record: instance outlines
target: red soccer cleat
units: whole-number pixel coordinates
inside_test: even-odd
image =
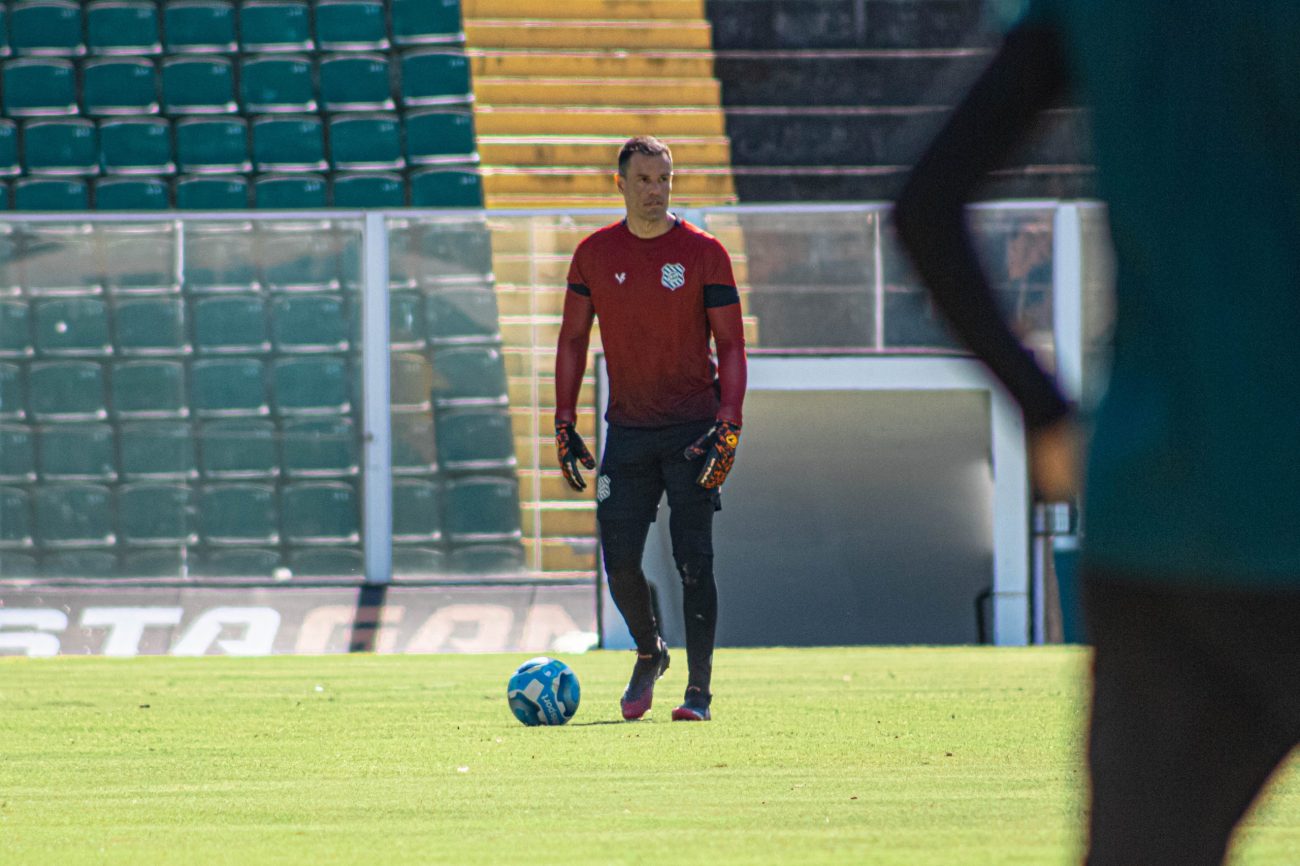
[[[627,720],[636,720],[641,718],[651,709],[655,683],[669,667],[670,660],[668,650],[661,638],[656,652],[638,655],[630,681],[620,701],[623,718]]]

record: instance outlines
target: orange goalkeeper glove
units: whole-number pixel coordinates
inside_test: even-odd
[[[566,481],[576,491],[586,490],[586,484],[582,477],[578,467],[579,463],[587,469],[595,469],[596,462],[571,421],[556,422],[556,441],[559,464]]]
[[[722,485],[733,466],[741,430],[740,425],[729,421],[719,420],[710,429],[685,450],[684,456],[691,460],[705,457],[704,464],[696,480],[697,484],[707,489],[714,489]]]

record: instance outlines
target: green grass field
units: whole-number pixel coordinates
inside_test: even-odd
[[[367,656],[175,659],[0,659],[0,864],[53,864],[653,864],[1064,864],[1077,862],[1085,800],[1079,741],[1085,718],[1085,652],[1073,649],[846,649],[722,651],[716,659],[714,721],[703,725],[667,721],[684,683],[684,653],[660,685],[654,719],[622,723],[616,703],[632,659],[628,652],[566,657],[583,681],[583,702],[575,720],[563,728],[524,728],[509,715],[504,681],[523,656]],[[1237,864],[1292,864],[1300,847],[1300,777],[1287,771],[1242,833]]]

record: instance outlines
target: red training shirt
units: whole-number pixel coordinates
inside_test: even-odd
[[[622,221],[593,232],[576,248],[568,275],[568,289],[590,298],[600,326],[610,383],[609,405],[606,417],[611,424],[634,427],[656,427],[714,419],[720,403],[715,366],[710,351],[710,329],[706,309],[740,303],[729,255],[718,239],[678,217],[672,229],[653,239],[637,238]]]

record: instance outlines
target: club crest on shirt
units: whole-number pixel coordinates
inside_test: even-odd
[[[661,281],[663,286],[674,291],[685,284],[685,270],[684,265],[677,263],[663,265],[661,273]]]

